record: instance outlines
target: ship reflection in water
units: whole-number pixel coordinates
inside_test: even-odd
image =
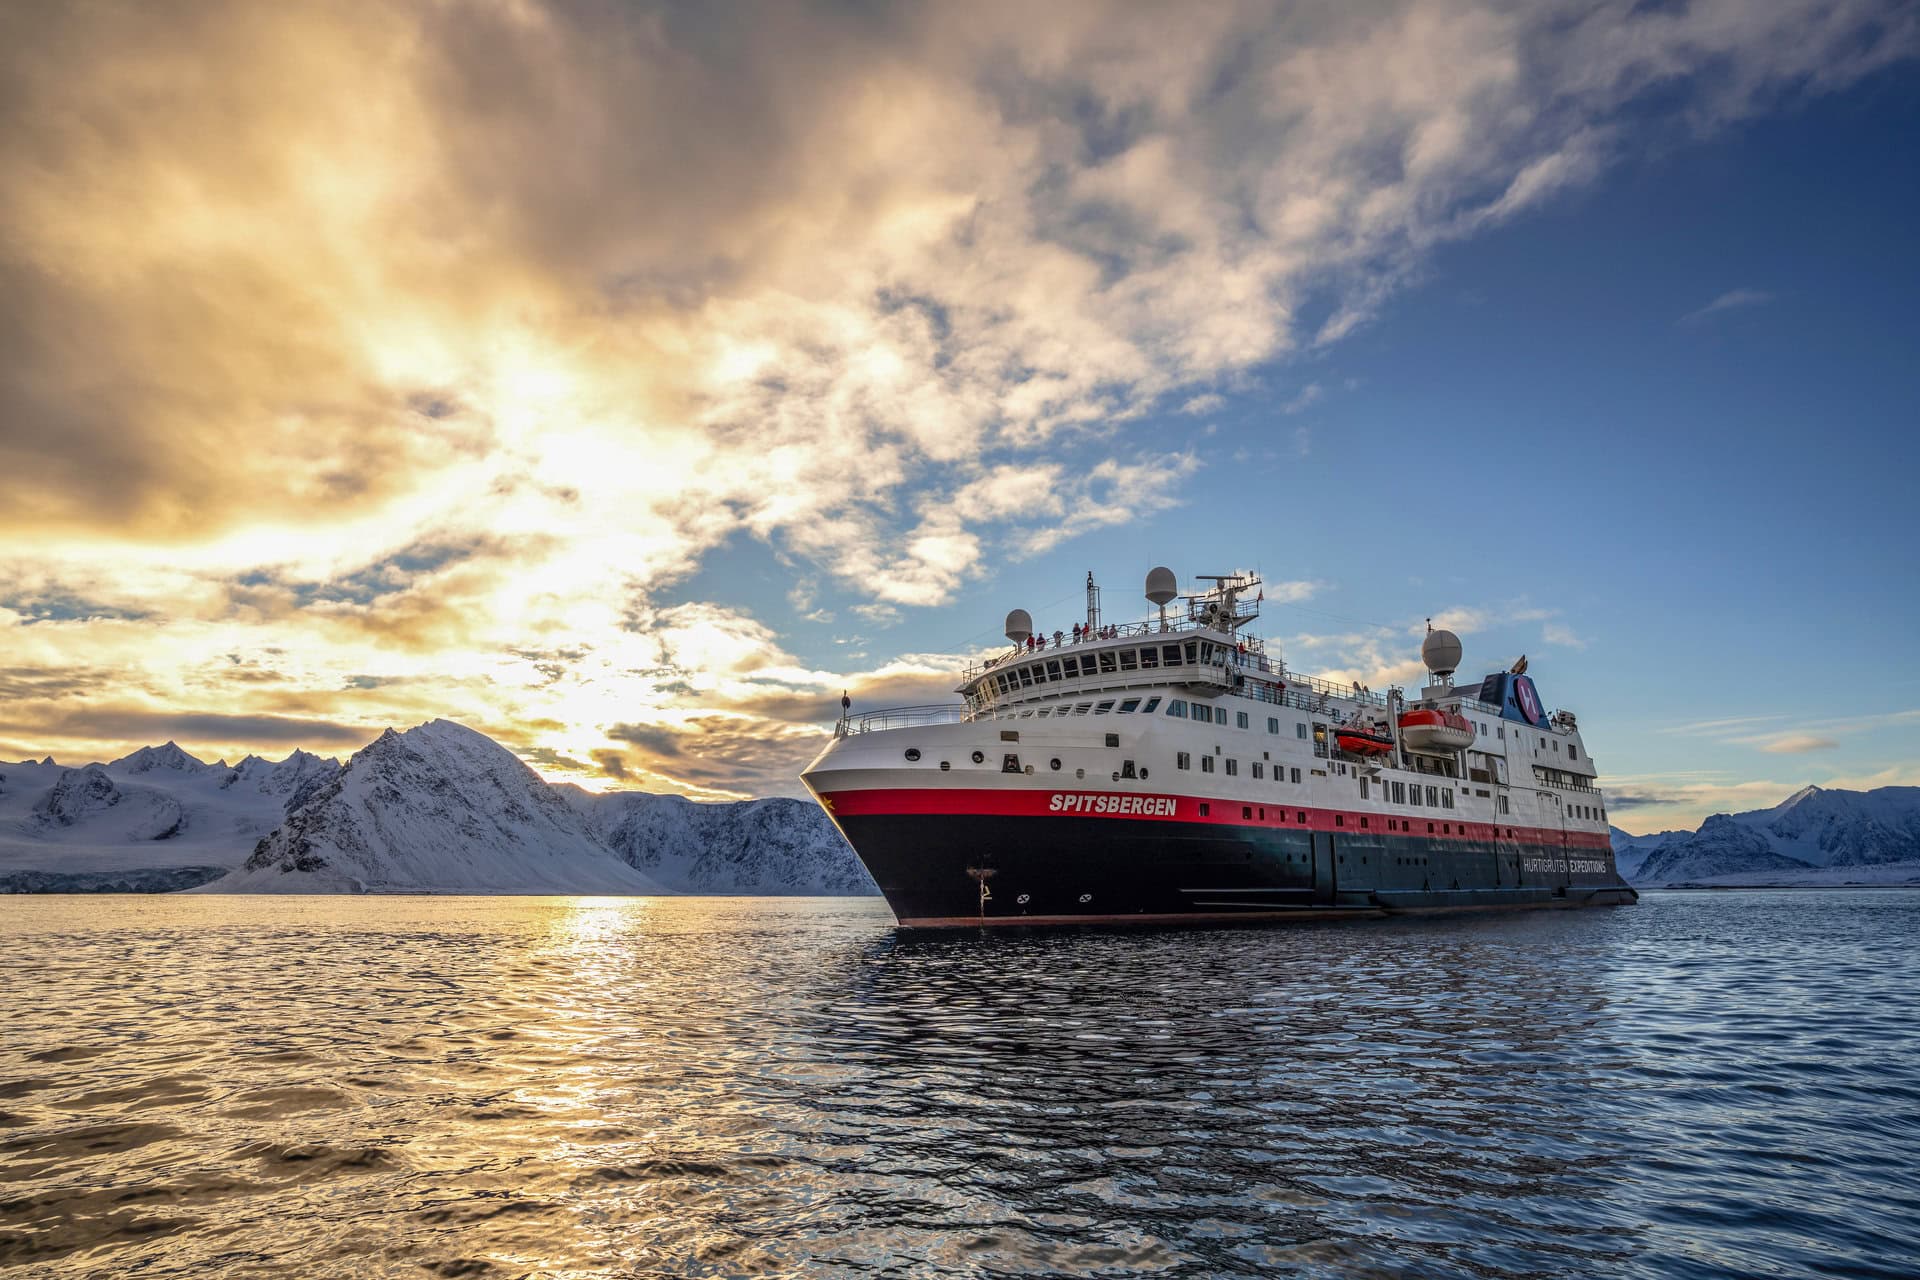
[[[38,1274],[271,1275],[1234,1274],[1553,1276],[1790,1273],[1911,1274],[1920,1268],[1914,1098],[1920,1095],[1920,893],[1653,894],[1635,910],[1245,929],[915,936],[895,933],[879,900],[16,899],[0,922],[0,1262]]]

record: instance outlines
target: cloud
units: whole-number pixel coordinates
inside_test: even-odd
[[[1723,293],[1706,304],[1682,316],[1679,323],[1689,325],[1696,324],[1715,314],[1730,310],[1755,307],[1774,301],[1774,294],[1755,289],[1740,288]]]
[[[1570,627],[1558,622],[1548,622],[1542,628],[1542,638],[1545,643],[1578,649],[1586,649],[1586,641],[1576,635]]]
[[[253,723],[370,726],[448,714],[493,725],[516,749],[578,764],[619,746],[612,724],[672,723],[678,744],[751,742],[754,721],[708,714],[712,700],[810,696],[862,673],[809,672],[782,650],[765,606],[676,606],[720,548],[762,543],[801,577],[900,610],[943,604],[995,564],[1172,510],[1201,464],[1147,420],[1159,405],[1190,406],[1367,323],[1440,247],[1558,199],[1661,132],[1704,133],[1800,94],[1835,90],[1915,50],[1915,20],[1895,5],[1459,6],[1428,1],[1308,8],[972,4],[873,13],[828,2],[770,5],[749,24],[716,9],[489,0],[457,5],[205,3],[184,12],[110,1],[0,14],[0,291],[0,643],[25,679],[53,681],[36,734],[142,699]],[[741,776],[790,762],[804,735],[778,727]],[[719,786],[718,754],[676,777],[691,788]]]
[[[1225,397],[1216,393],[1205,393],[1191,398],[1181,405],[1178,411],[1185,415],[1200,415],[1212,412],[1226,405]]]
[[[1315,382],[1308,384],[1281,406],[1281,413],[1288,415],[1297,414],[1317,403],[1323,398],[1324,393],[1320,384]]]
[[[1836,748],[1838,744],[1835,739],[1812,734],[1787,734],[1766,741],[1758,746],[1761,751],[1773,754],[1799,754]]]

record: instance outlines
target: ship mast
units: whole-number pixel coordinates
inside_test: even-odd
[[[1095,583],[1093,572],[1089,571],[1087,575],[1086,590],[1086,627],[1089,634],[1097,633],[1100,625],[1100,589]]]

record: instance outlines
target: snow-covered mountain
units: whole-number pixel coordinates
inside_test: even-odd
[[[485,736],[448,720],[433,720],[401,734],[391,729],[352,757],[345,769],[316,791],[255,849],[239,870],[206,888],[213,892],[352,892],[404,890],[527,893],[660,893],[663,886],[625,862],[594,836],[582,814],[519,759]]]
[[[213,879],[241,864],[256,841],[282,823],[301,786],[339,772],[339,762],[298,752],[280,762],[259,761],[245,772],[204,763],[171,742],[142,749],[111,763],[64,769],[51,759],[0,765],[0,891],[75,891],[182,888]]]
[[[64,770],[51,761],[0,765],[0,891],[174,890],[199,886],[208,892],[440,891],[445,892],[872,894],[878,890],[829,820],[815,806],[785,798],[712,805],[630,791],[603,795],[545,783],[515,756],[483,734],[438,719],[403,732],[389,730],[345,765],[298,751],[278,763],[250,755],[232,766],[204,764],[172,743],[142,749],[109,764]]]
[[[1640,836],[1634,836],[1616,827],[1609,826],[1609,832],[1617,866],[1621,875],[1631,881],[1648,856],[1672,837],[1692,835],[1687,831],[1666,831]]]
[[[1665,833],[1631,871],[1622,870],[1634,883],[1647,884],[1765,879],[1771,882],[1835,883],[1853,879],[1892,883],[1920,878],[1920,787],[1886,787],[1863,793],[1809,786],[1772,808],[1709,818],[1696,833]],[[1811,869],[1831,869],[1835,874],[1807,875]]]
[[[627,792],[596,796],[581,794],[589,809],[594,832],[631,865],[680,892],[699,894],[788,894],[863,895],[877,892],[875,884],[839,833],[814,804],[777,797],[727,804],[699,804],[680,797]]]

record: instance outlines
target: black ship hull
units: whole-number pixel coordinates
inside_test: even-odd
[[[1454,822],[1398,824],[1396,832],[1354,829],[1320,811],[1261,809],[1259,823],[946,811],[881,812],[857,794],[821,797],[904,927],[935,927],[1298,919],[1412,912],[1620,905],[1638,896],[1616,873],[1609,848],[1574,847],[1563,834]]]

